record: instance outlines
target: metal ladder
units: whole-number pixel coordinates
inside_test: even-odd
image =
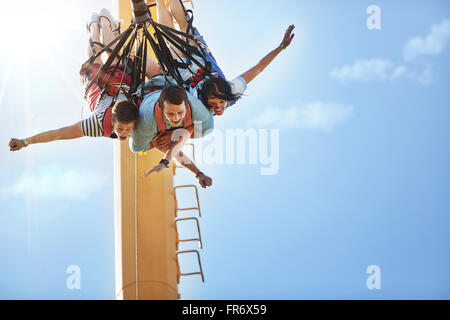
[[[203,283],[205,281],[199,251],[197,250],[187,250],[179,251],[179,243],[182,242],[186,243],[189,242],[198,242],[199,248],[203,250],[203,244],[201,235],[199,219],[201,216],[201,212],[198,191],[198,187],[192,184],[190,185],[185,185],[175,186],[173,190],[175,205],[174,217],[175,219],[176,243],[176,254],[177,272],[178,270],[177,282],[179,285],[181,276],[200,275]],[[182,272],[180,267],[179,256],[195,253],[197,257],[199,271],[186,273]],[[177,191],[186,190],[194,189],[195,193],[196,206],[192,207],[181,208],[178,203],[177,195]],[[197,234],[191,238],[183,239],[179,239],[179,229],[185,221],[194,221],[196,224]],[[195,211],[198,213],[198,217],[192,217],[178,218],[178,213],[181,211]],[[175,176],[177,168],[185,168],[174,163],[173,168],[173,173]],[[193,144],[190,143],[185,146],[191,146],[192,148],[194,163],[195,161],[195,149]]]

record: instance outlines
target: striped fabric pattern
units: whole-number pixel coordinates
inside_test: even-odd
[[[82,132],[84,136],[95,137],[102,137],[103,135],[103,131],[102,124],[94,112],[89,118],[83,119],[81,123],[82,127]]]
[[[96,137],[103,137],[103,122],[105,114],[107,110],[111,105],[113,97],[108,95],[106,95],[99,100],[96,106],[94,111],[90,117],[86,118],[81,121],[82,130],[83,136]],[[126,96],[122,94],[119,94],[116,100],[117,101],[123,100],[127,100]]]

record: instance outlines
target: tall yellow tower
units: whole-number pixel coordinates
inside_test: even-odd
[[[163,154],[156,150],[149,152],[145,155],[135,155],[129,149],[128,142],[115,141],[114,147],[115,219],[115,265],[116,299],[178,299],[177,279],[176,232],[174,217],[175,207],[173,184],[173,170],[166,170],[145,178],[141,174],[159,162]],[[130,24],[132,17],[131,0],[114,0],[114,14],[124,21],[123,30]],[[156,12],[152,11],[152,16],[156,18]],[[154,56],[153,51],[149,53]]]

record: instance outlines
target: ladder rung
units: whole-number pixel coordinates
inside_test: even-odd
[[[177,262],[179,267],[179,263],[178,256],[181,254],[192,253],[196,253],[198,260],[200,271],[198,272],[185,273],[181,273],[180,268],[179,271],[179,275],[182,276],[186,276],[200,274],[202,279],[202,282],[204,282],[204,277],[201,264],[200,255],[198,251],[196,250],[189,250],[185,251],[180,251],[176,253],[177,257]]]
[[[173,191],[175,199],[175,211],[174,213],[176,218],[177,216],[177,212],[179,211],[198,210],[199,216],[200,217],[201,217],[201,213],[199,201],[198,190],[197,186],[193,185],[181,185],[173,188]],[[179,189],[185,189],[188,188],[194,188],[196,196],[197,207],[183,208],[179,208],[178,205],[177,194],[176,190]]]
[[[203,248],[201,236],[200,227],[198,219],[194,217],[189,217],[191,218],[183,218],[175,220],[175,225],[177,233],[177,249],[178,247],[178,242],[182,242],[199,241],[199,246],[201,250]],[[189,220],[194,220],[196,223],[198,234],[198,238],[186,239],[179,239],[178,236],[178,227],[177,223],[181,221],[187,221]]]

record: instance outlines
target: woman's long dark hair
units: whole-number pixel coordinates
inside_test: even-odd
[[[208,108],[212,108],[208,104],[208,98],[211,94],[215,97],[225,100],[229,102],[235,102],[241,98],[241,94],[235,94],[237,95],[232,94],[232,90],[230,84],[224,79],[220,77],[212,77],[205,80],[199,92],[201,99]]]

